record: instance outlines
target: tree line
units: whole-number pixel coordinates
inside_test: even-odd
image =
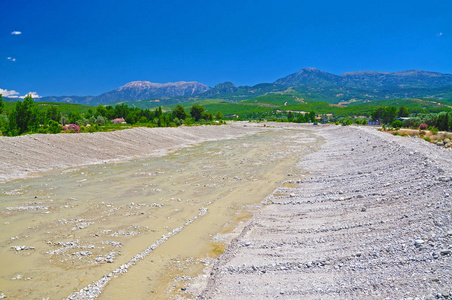
[[[442,131],[452,131],[452,112],[427,113],[412,115],[410,117],[410,111],[405,107],[401,105],[398,109],[392,106],[390,107],[379,107],[372,111],[371,115],[372,121],[378,121],[383,124],[390,124],[394,127],[419,128],[420,124],[425,124],[429,127],[435,128]],[[403,120],[395,120],[399,117],[407,118]]]
[[[21,135],[27,133],[58,133],[67,128],[69,124],[74,124],[81,128],[90,132],[98,131],[102,130],[103,125],[111,124],[111,120],[118,118],[123,118],[127,124],[133,125],[138,124],[142,124],[149,127],[164,127],[179,126],[183,124],[190,125],[195,122],[211,122],[215,120],[221,120],[223,116],[221,112],[217,112],[215,116],[211,113],[205,111],[204,107],[197,105],[193,105],[190,109],[189,114],[182,105],[177,105],[172,111],[164,112],[160,106],[154,110],[131,107],[124,104],[114,106],[106,106],[100,105],[93,109],[89,109],[87,113],[72,112],[65,114],[58,110],[57,106],[51,105],[44,111],[39,111],[31,96],[27,95],[23,101],[17,101],[13,110],[6,114],[3,114],[4,106],[3,99],[0,93],[0,130],[2,135],[13,136]]]
[[[397,109],[396,107],[392,106],[388,107],[379,107],[372,111],[371,116],[371,117],[373,121],[377,121],[384,124],[390,124],[398,117],[409,117],[409,111],[406,107],[402,106],[401,106]]]

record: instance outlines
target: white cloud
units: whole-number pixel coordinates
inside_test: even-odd
[[[443,33],[441,32],[437,34],[437,37],[439,37],[443,35]]]
[[[27,95],[31,95],[33,99],[41,98],[43,97],[39,96],[36,92],[30,92],[23,96],[19,96],[19,92],[18,92],[14,90],[10,90],[2,89],[0,87],[0,95],[1,93],[3,97],[14,98],[19,98],[24,99]]]
[[[16,59],[11,57],[7,57],[7,60],[15,62],[16,60]]]
[[[19,98],[23,98],[22,99],[29,95],[32,96],[33,99],[41,98],[43,97],[39,96],[36,92],[30,92],[24,96],[20,96]]]
[[[20,31],[15,31],[11,32],[11,35],[20,35],[23,33]]]
[[[0,95],[1,93],[3,97],[18,98],[19,93],[14,90],[10,90],[2,89],[0,87]]]

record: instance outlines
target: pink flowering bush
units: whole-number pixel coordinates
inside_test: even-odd
[[[419,126],[419,130],[424,130],[428,129],[428,125],[425,123],[421,123]]]
[[[76,124],[69,124],[65,126],[63,126],[63,131],[75,131],[77,133],[81,132],[80,131],[80,126]]]

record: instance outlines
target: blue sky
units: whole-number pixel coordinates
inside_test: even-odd
[[[328,1],[322,0],[310,1],[251,1],[247,0],[209,1],[200,0],[186,1],[169,0],[165,1],[65,0],[28,1],[24,0],[0,0],[0,88],[5,92],[17,91],[17,96],[32,92],[42,96],[55,95],[97,95],[136,80],[145,80],[153,82],[197,81],[212,86],[223,81],[231,81],[238,85],[251,85],[263,82],[270,82],[306,67],[313,67],[336,74],[361,70],[394,71],[418,69],[452,74],[452,0],[432,0]]]

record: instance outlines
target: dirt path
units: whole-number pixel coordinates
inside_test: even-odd
[[[207,287],[197,298],[204,299],[261,299],[265,298],[308,299],[452,299],[452,197],[452,151],[427,143],[421,139],[397,137],[366,128],[336,127],[315,129],[315,133],[327,140],[320,150],[302,158],[299,164],[309,175],[299,177],[282,185],[267,198],[264,206],[233,241],[210,271]],[[192,292],[197,295],[198,291],[194,285]]]

